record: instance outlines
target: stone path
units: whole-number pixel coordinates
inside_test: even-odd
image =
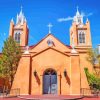
[[[25,96],[11,97],[5,97],[7,98],[0,97],[0,100],[100,100],[100,97],[96,98],[97,97],[93,98],[94,97],[90,98],[84,98],[81,96],[72,96],[66,95],[68,96],[64,95],[59,95],[61,96],[57,95],[34,95],[36,96],[31,95],[27,95]]]

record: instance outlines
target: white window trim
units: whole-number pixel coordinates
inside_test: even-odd
[[[78,30],[78,45],[85,45],[86,43],[86,32],[83,31],[84,30]],[[85,43],[80,43],[79,38],[79,34],[81,33],[82,34],[84,32],[85,38]]]
[[[18,34],[22,35],[21,34],[21,32],[19,31],[15,31],[14,34],[14,39],[17,43],[18,41]],[[15,36],[17,32],[17,40],[15,40]],[[21,37],[20,40],[21,42]]]

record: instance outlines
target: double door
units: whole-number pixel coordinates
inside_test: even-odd
[[[43,82],[43,93],[46,94],[57,94],[57,75],[54,75],[50,74],[48,75],[44,75]]]

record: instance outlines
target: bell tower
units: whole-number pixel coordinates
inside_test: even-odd
[[[83,19],[83,15],[81,14],[80,13],[77,7],[77,11],[76,14],[73,19],[72,25],[70,29],[70,45],[73,46],[73,44],[75,48],[80,47],[78,48],[85,47],[92,47],[91,36],[90,27],[90,23],[88,19],[87,20],[85,24],[84,25]]]
[[[19,14],[17,14],[16,23],[15,25],[13,19],[12,19],[10,23],[9,36],[12,36],[16,42],[20,44],[20,46],[23,46],[21,47],[29,45],[28,44],[28,39],[29,29],[28,28],[26,19],[22,10],[22,6],[21,9],[21,10]]]

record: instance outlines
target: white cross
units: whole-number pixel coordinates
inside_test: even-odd
[[[23,9],[23,6],[21,6],[21,13]]]
[[[53,26],[50,22],[48,25],[49,29],[49,33],[51,33],[51,27],[53,27]]]
[[[21,9],[22,11],[23,7],[21,4]]]
[[[77,12],[79,8],[77,5]]]

